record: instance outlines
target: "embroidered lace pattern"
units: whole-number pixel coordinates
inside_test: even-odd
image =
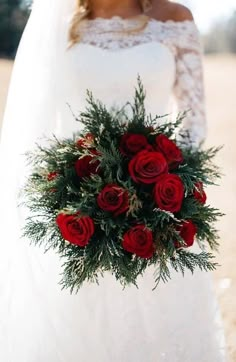
[[[189,131],[191,140],[195,146],[199,146],[200,142],[205,140],[207,129],[205,111],[205,99],[203,81],[202,56],[202,49],[198,30],[194,22],[190,20],[180,22],[176,22],[171,20],[164,22],[149,18],[147,25],[139,31],[132,32],[133,29],[140,27],[140,19],[124,19],[118,16],[107,19],[99,18],[82,21],[79,29],[81,36],[81,42],[86,43],[113,52],[151,42],[159,42],[167,46],[173,54],[176,64],[176,78],[173,90],[173,94],[176,100],[178,112],[189,110],[183,124],[183,128]]]

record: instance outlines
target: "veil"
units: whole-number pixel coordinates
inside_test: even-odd
[[[60,93],[63,86],[63,79],[66,75],[68,67],[66,63],[68,43],[67,37],[69,24],[77,0],[35,0],[32,7],[32,11],[21,40],[17,53],[11,79],[3,121],[0,145],[0,166],[1,170],[0,185],[0,241],[5,247],[16,239],[11,234],[17,230],[17,221],[19,217],[19,211],[17,207],[19,187],[23,184],[26,172],[24,153],[35,145],[37,138],[44,135],[51,136],[55,129],[58,105],[60,101]]]
[[[58,93],[58,86],[62,72],[63,61],[66,60],[68,24],[75,5],[75,0],[35,0],[33,5],[31,14],[25,29],[18,49],[11,79],[3,123],[1,146],[1,152],[9,138],[15,135],[19,136],[18,129],[20,132],[20,138],[26,140],[31,138],[30,130],[39,124],[40,129],[46,129],[53,128],[54,117],[51,117],[55,112]]]

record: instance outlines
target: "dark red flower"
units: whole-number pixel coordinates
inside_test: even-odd
[[[143,258],[148,258],[152,257],[155,251],[155,245],[153,242],[153,234],[151,230],[147,228],[144,224],[140,224],[133,227],[127,231],[124,235],[122,243],[123,248],[127,251],[135,254]]]
[[[75,169],[77,174],[80,178],[89,177],[92,175],[90,174],[98,174],[100,171],[99,164],[100,166],[100,161],[98,160],[94,160],[94,157],[89,155],[85,155],[76,161],[75,165]]]
[[[190,220],[187,220],[181,224],[176,226],[176,230],[179,231],[179,235],[181,236],[184,241],[186,245],[182,245],[177,241],[174,242],[176,248],[184,247],[188,247],[192,246],[194,242],[194,238],[197,232],[197,228],[195,224]]]
[[[148,144],[148,140],[145,136],[141,134],[125,133],[122,137],[120,143],[119,149],[122,154],[128,157],[132,157],[140,151],[147,148],[152,149],[151,145]]]
[[[129,208],[129,200],[128,191],[119,186],[115,184],[107,184],[102,190],[97,197],[97,201],[98,205],[102,210],[111,212],[116,216],[126,212]]]
[[[53,171],[55,172],[50,172],[47,176],[47,180],[49,181],[53,181],[59,174],[59,172],[57,171]]]
[[[195,199],[199,201],[201,204],[205,204],[206,202],[207,197],[205,192],[203,188],[203,184],[202,182],[198,182],[195,184],[195,188],[193,194]]]
[[[48,191],[52,193],[58,192],[57,191],[57,189],[56,188],[52,188]]]
[[[89,149],[89,152],[94,155],[101,155],[101,151],[100,153],[96,148],[93,148]]]
[[[155,202],[157,206],[161,209],[172,212],[172,213],[177,212],[181,209],[182,203],[184,196],[184,187],[183,183],[181,179],[178,175],[172,174],[162,174],[157,180],[153,190]]]
[[[156,136],[154,148],[165,156],[166,159],[170,169],[172,169],[176,167],[181,163],[183,162],[183,157],[182,152],[176,144],[176,143],[163,134],[161,134]]]
[[[56,217],[56,222],[60,230],[62,237],[66,240],[73,244],[83,247],[88,244],[89,240],[94,233],[94,223],[92,219],[88,216],[80,216],[79,213],[71,215],[61,213]]]
[[[153,126],[149,126],[145,128],[150,132],[154,132],[155,130]]]
[[[155,182],[161,174],[168,172],[168,166],[166,161],[163,155],[159,152],[154,152],[145,150],[140,152],[135,156],[131,160],[128,167],[131,178],[137,183],[151,184]]]
[[[94,142],[95,138],[93,134],[92,133],[88,133],[84,136],[85,137],[80,139],[76,141],[77,146],[78,146],[82,148],[87,148],[94,147]]]

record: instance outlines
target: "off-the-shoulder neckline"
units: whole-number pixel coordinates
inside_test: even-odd
[[[102,17],[98,17],[91,19],[87,19],[89,18],[84,19],[85,22],[92,23],[99,23],[103,22],[107,24],[112,23],[116,21],[120,23],[125,23],[134,21],[138,21],[142,15],[133,17],[124,18],[120,16],[116,15],[111,16],[113,17],[107,18]],[[180,25],[188,25],[186,24],[192,25],[196,25],[194,21],[195,20],[190,20],[188,19],[180,21],[176,21],[172,19],[163,20],[159,20],[155,18],[148,16],[147,15],[149,23],[150,22],[157,23],[165,25],[166,24],[179,26]]]

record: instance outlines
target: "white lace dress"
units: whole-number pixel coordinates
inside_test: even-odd
[[[19,243],[15,243],[14,250],[9,250],[10,257],[5,260],[4,282],[1,282],[0,297],[0,361],[5,362],[203,362],[216,362],[225,361],[224,338],[216,302],[213,292],[210,273],[196,272],[193,276],[188,272],[184,278],[173,271],[171,281],[166,284],[161,283],[156,290],[152,291],[154,285],[153,268],[148,269],[144,276],[138,279],[139,289],[134,286],[127,287],[124,291],[111,274],[107,273],[98,285],[85,283],[76,295],[70,295],[69,291],[62,291],[58,285],[61,262],[52,251],[44,255],[42,250],[29,245],[29,240]],[[134,20],[125,20],[119,17],[108,19],[85,20],[81,25],[81,41],[68,52],[69,69],[60,93],[61,99],[55,133],[59,136],[69,136],[80,127],[67,108],[66,101],[75,112],[85,107],[86,89],[92,90],[94,95],[109,106],[122,105],[133,98],[138,73],[140,75],[147,93],[146,108],[150,113],[162,115],[169,111],[173,98],[177,101],[178,110],[192,109],[183,125],[190,131],[193,142],[197,145],[206,137],[206,126],[201,57],[201,50],[198,31],[193,21],[175,22],[171,21],[163,22],[151,19],[142,31],[135,33],[122,33],[136,25]],[[19,239],[19,232],[12,230],[11,238]]]

